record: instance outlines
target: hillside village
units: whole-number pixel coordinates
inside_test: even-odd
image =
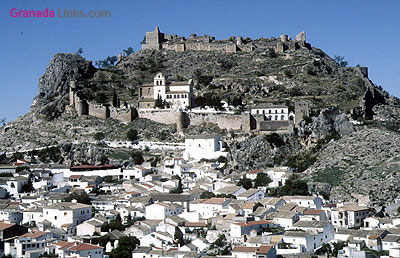
[[[274,156],[272,166],[259,160],[266,160],[284,144],[284,137],[295,134],[315,137],[314,141],[296,142],[298,151],[302,143],[311,152],[355,131],[354,126],[361,124],[364,111],[376,104],[379,93],[368,79],[367,67],[355,67],[345,71],[357,74],[365,87],[365,95],[371,94],[371,99],[361,97],[366,107],[352,109],[351,114],[341,114],[325,110],[312,117],[311,101],[320,101],[315,95],[311,98],[276,99],[272,102],[235,100],[236,104],[221,101],[216,105],[198,105],[195,100],[201,93],[193,79],[168,80],[172,74],[160,69],[150,74],[152,82],[142,83],[129,93],[138,99],[127,101],[115,88],[108,102],[97,103],[82,85],[90,85],[77,75],[63,78],[63,90],[54,102],[43,104],[49,93],[42,89],[31,110],[44,108],[49,123],[56,123],[57,115],[77,118],[79,122],[68,126],[74,129],[75,144],[85,143],[76,135],[90,127],[81,121],[118,122],[117,127],[133,124],[142,118],[159,134],[166,134],[156,124],[170,125],[181,141],[146,141],[144,136],[131,129],[117,140],[106,139],[97,127],[89,133],[95,135],[93,145],[129,152],[127,158],[113,159],[105,151],[90,163],[80,162],[72,156],[60,158],[59,149],[71,149],[70,145],[51,144],[31,149],[26,147],[0,152],[0,256],[5,257],[89,257],[93,258],[114,257],[165,257],[178,258],[189,257],[264,258],[289,257],[400,257],[400,220],[396,203],[388,210],[367,195],[352,193],[351,200],[337,201],[320,189],[311,189],[300,162],[284,165],[278,161],[287,157]],[[311,51],[311,45],[307,42],[303,31],[292,40],[285,34],[279,38],[256,40],[239,37],[218,41],[208,35],[184,37],[161,33],[158,27],[153,31],[147,32],[141,51],[164,51],[179,52],[202,51],[232,53],[266,51],[275,51],[288,59],[292,51]],[[246,136],[250,140],[266,139],[271,152],[258,154],[248,153],[239,148],[247,144],[264,151],[262,146],[247,142]],[[3,132],[23,134],[13,123],[2,128]],[[129,57],[120,55],[116,65],[125,65]],[[259,169],[245,169],[248,162],[255,163]],[[238,154],[251,155],[243,159],[234,159]],[[287,156],[297,150],[289,145],[290,152],[281,154]],[[271,82],[278,78],[263,76]],[[56,107],[51,105],[62,100],[62,104]],[[206,130],[215,125],[219,130]],[[58,139],[44,133],[45,138]],[[86,71],[93,73],[89,64]],[[306,126],[322,127],[315,130]],[[318,124],[322,120],[332,123]]]
[[[41,257],[45,254],[57,257],[115,257],[283,257],[327,255],[342,257],[368,257],[372,255],[387,255],[400,257],[400,219],[385,217],[384,210],[374,210],[366,196],[357,196],[357,203],[331,203],[322,196],[311,196],[303,189],[304,195],[297,195],[300,186],[294,184],[296,171],[288,167],[268,167],[254,171],[246,171],[236,175],[225,174],[223,170],[226,152],[218,135],[186,136],[183,157],[166,157],[161,166],[155,167],[145,163],[130,167],[122,167],[111,164],[102,165],[35,164],[19,158],[13,164],[0,166],[1,181],[0,186],[2,196],[0,215],[1,245],[2,254],[14,257]]]

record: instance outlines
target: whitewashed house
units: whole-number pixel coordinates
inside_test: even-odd
[[[212,199],[207,199],[196,201],[191,202],[191,210],[199,213],[201,218],[206,219],[212,218],[217,216],[221,214],[224,210],[227,212],[229,208],[229,204],[231,201],[231,199],[219,198],[210,198]]]
[[[75,226],[91,218],[92,218],[92,206],[84,204],[71,202],[63,202],[61,203],[57,203],[43,208],[43,219],[49,221],[52,225],[56,227],[61,228],[67,224],[71,224],[71,225]]]
[[[363,206],[351,205],[345,205],[331,210],[331,222],[333,226],[343,228],[349,228],[360,227],[364,225],[364,219],[368,217],[368,207]],[[369,227],[368,223],[365,227]]]
[[[263,115],[265,120],[268,120],[285,121],[289,120],[289,114],[288,107],[283,105],[274,105],[270,103],[259,103],[259,104],[251,108],[250,114],[255,115]]]
[[[185,141],[185,150],[183,156],[185,160],[194,159],[198,160],[205,159],[216,159],[221,156],[226,156],[228,152],[224,152],[222,147],[222,143],[219,135],[207,135],[191,135],[186,136]]]
[[[145,208],[146,219],[158,220],[162,220],[167,218],[168,217],[180,214],[182,213],[182,206],[174,204],[157,203],[153,203],[155,204],[150,205]]]
[[[317,196],[283,196],[283,199],[288,203],[294,203],[298,206],[304,207],[308,208],[321,209],[323,203],[321,198]]]

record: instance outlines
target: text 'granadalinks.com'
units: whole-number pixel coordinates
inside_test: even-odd
[[[39,18],[43,17],[44,18],[97,18],[111,18],[111,10],[93,10],[85,11],[80,9],[72,8],[74,9],[64,8],[59,8],[55,10],[50,10],[46,8],[42,10],[20,10],[16,8],[12,8],[10,11],[10,16],[12,17],[27,18],[31,18],[35,17]]]

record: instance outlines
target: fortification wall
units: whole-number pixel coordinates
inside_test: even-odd
[[[110,107],[110,118],[111,118],[127,123],[131,122],[132,120],[136,118],[136,114],[135,109],[131,108],[120,108]]]
[[[148,110],[139,110],[138,112],[138,116],[141,118],[146,118],[159,123],[166,124],[175,124],[176,122],[177,112],[169,110],[148,111],[146,111]]]
[[[216,113],[216,114],[212,113],[208,114],[202,113],[187,113],[188,118],[191,125],[199,125],[203,123],[213,123],[217,125],[222,129],[233,130],[237,130],[250,131],[250,114],[237,114],[239,115],[231,114],[220,114]]]
[[[89,103],[89,114],[90,116],[94,116],[102,119],[106,119],[110,117],[110,112],[109,108],[102,105],[97,104]]]
[[[193,113],[191,112],[185,113],[168,110],[150,111],[139,110],[138,116],[142,118],[146,118],[159,123],[166,124],[174,124],[178,123],[178,128],[186,127],[189,125],[200,125],[204,123],[213,123],[217,125],[222,129],[233,130],[237,130],[250,131],[250,114],[242,114],[238,115],[232,114],[206,113]]]

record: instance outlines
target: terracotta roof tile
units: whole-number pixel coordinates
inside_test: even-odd
[[[93,245],[85,243],[81,243],[79,244],[78,244],[69,248],[68,249],[72,251],[79,251],[90,250],[99,249],[103,249],[103,247],[95,245]]]

